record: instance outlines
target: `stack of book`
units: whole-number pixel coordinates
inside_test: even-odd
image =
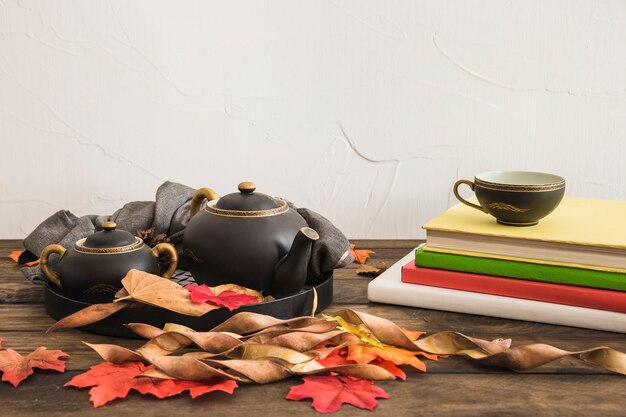
[[[456,205],[426,224],[427,242],[406,256],[369,285],[368,296],[373,301],[458,312],[614,331],[626,333],[626,202],[569,197],[565,197],[557,209],[537,225],[529,227],[504,226],[496,223],[494,218],[462,204]]]

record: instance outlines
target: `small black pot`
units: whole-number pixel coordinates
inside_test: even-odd
[[[170,260],[169,268],[161,275],[169,279],[176,269],[178,260],[176,251],[173,246],[167,243],[160,243],[152,249],[139,238],[125,231],[115,230],[117,225],[113,222],[106,222],[102,225],[103,231],[97,232],[87,238],[77,241],[73,247],[68,249],[56,244],[47,246],[42,252],[40,258],[40,264],[42,272],[52,283],[61,288],[65,296],[72,299],[89,303],[104,303],[112,301],[116,292],[122,288],[121,281],[130,269],[136,269],[155,274],[161,274],[161,269],[158,260],[160,253],[168,253]],[[48,260],[53,253],[59,255],[59,261],[55,268],[57,272],[53,271]]]

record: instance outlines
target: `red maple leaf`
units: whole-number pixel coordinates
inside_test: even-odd
[[[370,362],[370,364],[378,366],[386,370],[396,377],[406,381],[406,373],[392,362],[392,361],[379,358],[376,358],[374,361]]]
[[[370,250],[356,250],[354,244],[350,244],[350,250],[352,255],[357,263],[361,264],[365,264],[367,260],[371,256],[369,255],[374,254],[377,252]]]
[[[3,372],[2,381],[6,381],[16,387],[31,374],[33,374],[33,368],[53,370],[60,372],[65,372],[65,361],[60,358],[69,358],[69,355],[60,350],[49,350],[44,347],[40,347],[26,356],[22,356],[17,352],[11,349],[4,350],[0,351],[0,371]]]
[[[377,406],[378,402],[375,398],[390,398],[388,394],[380,388],[373,385],[372,381],[363,380],[343,377],[339,379],[332,376],[310,376],[303,378],[304,383],[300,385],[291,387],[291,388],[286,398],[292,400],[301,400],[307,398],[313,398],[312,406],[315,410],[321,413],[329,413],[338,411],[343,403],[347,403],[359,408],[372,410]]]
[[[117,398],[125,398],[131,390],[137,391],[143,395],[150,394],[160,399],[179,394],[188,390],[192,398],[217,390],[231,394],[237,386],[236,382],[231,380],[220,381],[216,379],[209,381],[194,381],[159,379],[140,375],[149,370],[154,369],[154,365],[146,366],[140,362],[128,362],[117,364],[106,362],[91,367],[90,370],[74,377],[64,385],[81,388],[92,387],[89,391],[91,401],[96,409]]]
[[[316,361],[324,367],[332,367],[347,364],[352,364],[357,363],[352,360],[348,360],[346,357],[348,352],[348,348],[339,348],[333,350],[325,357]]]
[[[218,294],[214,293],[211,288],[205,285],[188,284],[184,288],[191,292],[191,300],[195,303],[207,303],[228,308],[231,311],[235,310],[241,305],[258,303],[258,298],[254,296],[245,294],[230,290],[223,291]]]

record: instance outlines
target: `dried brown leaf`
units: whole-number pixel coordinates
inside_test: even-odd
[[[129,303],[127,302],[119,302],[115,303],[94,304],[76,312],[60,320],[50,327],[46,332],[46,334],[61,329],[81,327],[90,324],[97,322],[116,313],[124,308],[128,307]]]
[[[247,336],[252,336],[261,331],[277,326],[288,329],[294,330],[303,328],[307,328],[307,331],[319,333],[332,330],[335,326],[322,319],[306,316],[283,320],[270,316],[257,313],[247,312],[240,312],[231,317],[221,324],[212,329],[212,331],[229,332]]]
[[[143,359],[141,355],[136,352],[118,345],[108,344],[91,344],[83,341],[83,343],[95,351],[107,362],[118,363],[140,361]]]
[[[236,347],[240,346],[243,342],[229,334],[217,332],[199,332],[183,331],[173,332],[165,332],[153,338],[137,350],[143,353],[163,355],[168,355],[176,352],[192,344],[194,344],[205,351],[212,353],[223,353],[231,350]]]
[[[358,275],[362,275],[377,276],[381,274],[389,267],[384,261],[381,265],[362,264],[358,267],[356,271]]]
[[[121,282],[124,288],[128,292],[128,296],[116,299],[116,301],[125,300],[133,300],[157,307],[159,307],[182,314],[198,317],[218,308],[220,308],[209,304],[198,304],[191,302],[190,293],[178,284],[170,280],[142,271],[131,269]]]

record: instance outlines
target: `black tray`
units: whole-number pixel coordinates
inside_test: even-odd
[[[134,338],[139,338],[123,324],[129,323],[145,323],[161,328],[167,323],[175,323],[187,326],[197,331],[207,331],[215,327],[236,313],[245,311],[269,315],[280,319],[284,319],[311,314],[314,296],[313,288],[317,291],[317,306],[316,313],[320,312],[332,303],[333,291],[333,278],[331,274],[325,281],[314,287],[308,287],[295,295],[259,304],[244,305],[232,312],[225,308],[214,310],[200,317],[192,317],[162,309],[155,308],[135,309],[124,309],[96,323],[79,328],[88,332],[112,336]],[[66,298],[58,289],[45,286],[44,296],[46,311],[52,318],[59,320],[90,305],[87,303]]]

